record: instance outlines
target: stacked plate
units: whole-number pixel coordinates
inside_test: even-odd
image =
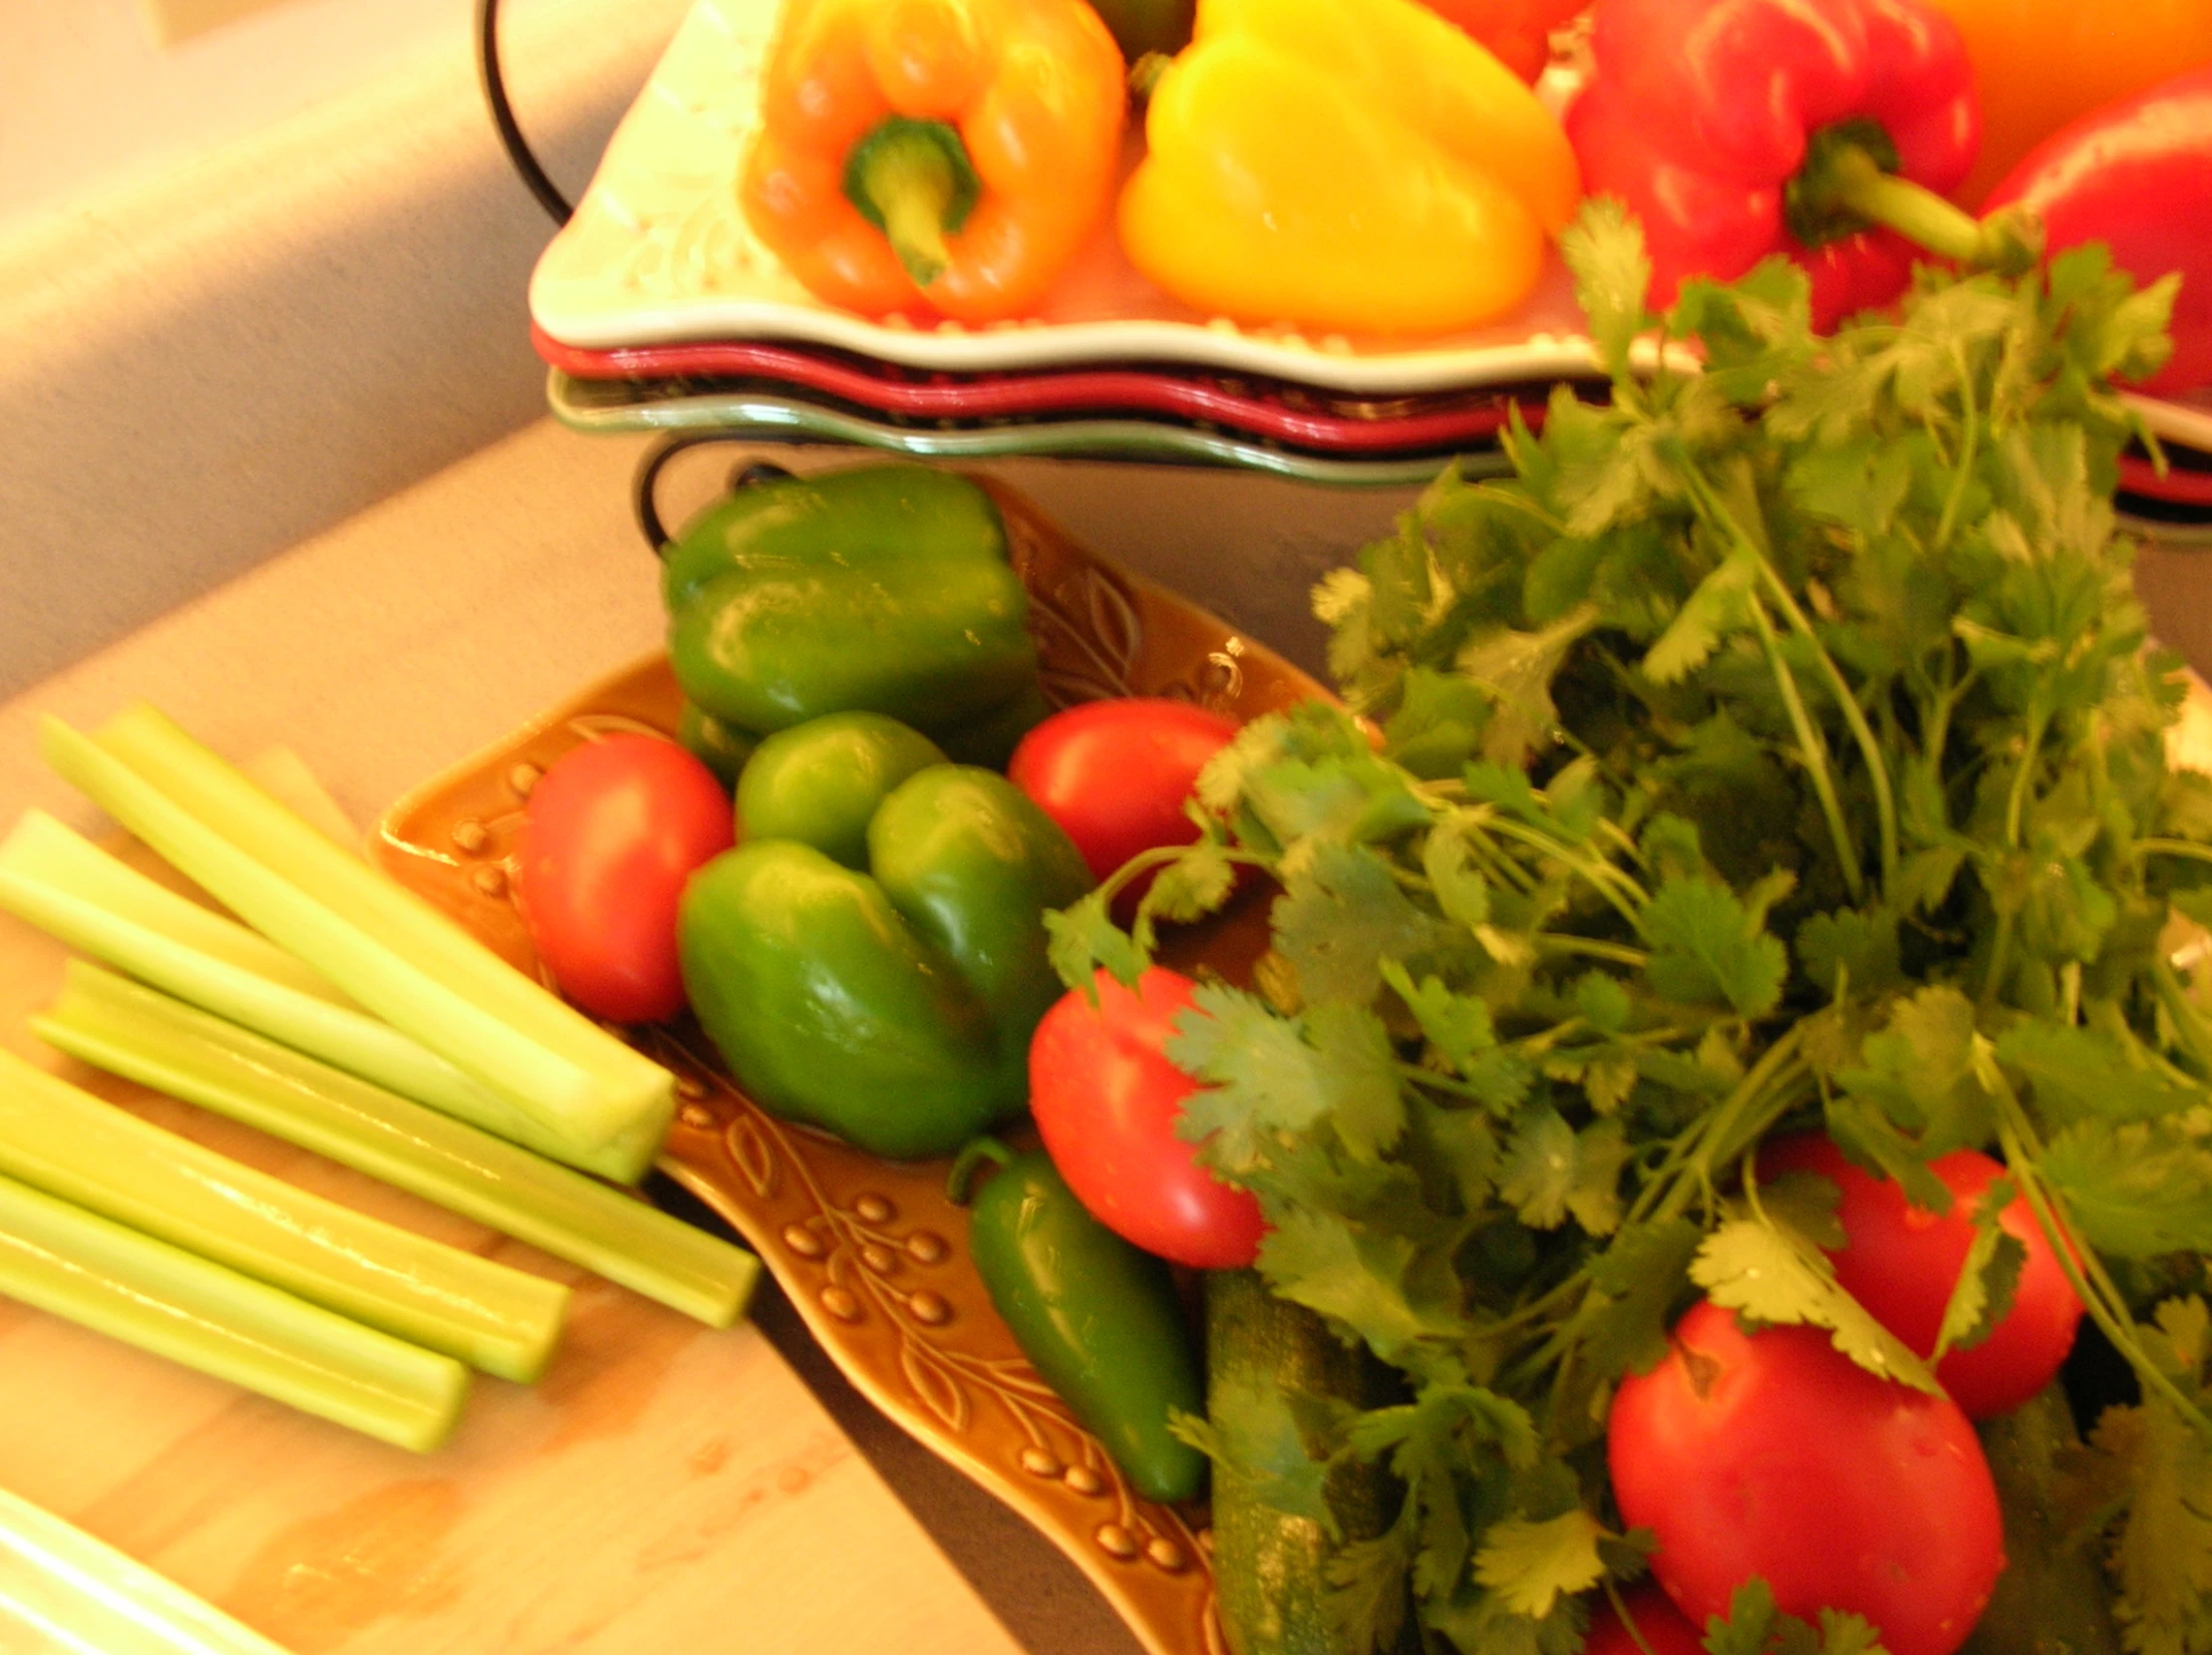
[[[750,233],[733,187],[756,119],[758,78],[782,0],[698,0],[606,150],[589,189],[539,260],[528,291],[535,344],[549,368],[552,412],[575,429],[832,443],[956,460],[1021,455],[1238,467],[1338,486],[1422,482],[1455,459],[1469,475],[1505,469],[1498,438],[1516,408],[1533,420],[1561,382],[1603,390],[1566,273],[1555,265],[1517,313],[1479,332],[1410,343],[1239,325],[1180,306],[1127,264],[1108,226],[1076,258],[1039,317],[983,327],[875,321],[819,303]],[[2144,402],[2145,420],[2176,458],[2162,475],[2143,458],[2129,467],[2128,497],[2169,534],[2212,533],[2212,405]]]
[[[1032,455],[1243,467],[1330,484],[1400,484],[1432,476],[1453,457],[1474,472],[1503,466],[1497,439],[1515,405],[1539,411],[1556,382],[1595,378],[1590,349],[1564,272],[1556,268],[1513,318],[1477,333],[1410,344],[1235,325],[1180,306],[1140,276],[1120,254],[1108,225],[1073,261],[1041,316],[987,327],[886,323],[835,310],[812,298],[750,233],[733,187],[756,115],[757,80],[780,0],[698,0],[611,143],[575,213],[540,257],[529,292],[536,348],[551,370],[549,401],[556,416],[580,430],[715,433],[781,442],[827,441],[937,457]]]

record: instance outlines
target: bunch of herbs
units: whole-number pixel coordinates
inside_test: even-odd
[[[1732,285],[1692,280],[1663,319],[1646,312],[1649,269],[1634,224],[1595,202],[1564,243],[1611,387],[1602,405],[1560,388],[1538,433],[1514,425],[1509,481],[1438,480],[1396,528],[1316,592],[1342,699],[1255,722],[1201,779],[1203,839],[1141,860],[1055,923],[1057,964],[1072,985],[1101,965],[1133,982],[1163,922],[1195,919],[1228,901],[1241,864],[1273,876],[1272,945],[1250,987],[1206,982],[1169,1052],[1204,1083],[1184,1121],[1208,1161],[1263,1201],[1265,1278],[1403,1375],[1403,1401],[1335,1421],[1341,1453],[1390,1466],[1403,1500],[1390,1528],[1338,1555],[1333,1600],[1350,1645],[1559,1655],[1578,1648],[1592,1600],[1640,1572],[1644,1537],[1622,1531],[1605,1484],[1603,1434],[1613,1386],[1663,1357],[1670,1319],[1701,1293],[1756,1322],[1818,1325],[1856,1363],[1929,1390],[1931,1371],[1834,1282],[1832,1184],[1743,1175],[1764,1135],[1812,1125],[1933,1209],[1949,1205],[1927,1162],[1960,1146],[1993,1152],[2070,1267],[2097,1329],[2132,1366],[2139,1398],[2110,1406],[2063,1468],[2074,1542],[2093,1548],[2127,1647],[2157,1655],[2212,1651],[2212,1360],[2204,1254],[2212,1245],[2212,1017],[2175,952],[2177,915],[2212,919],[2212,784],[2167,760],[2184,684],[2177,660],[2150,649],[2113,503],[2118,454],[2142,433],[2113,384],[2160,361],[2172,284],[2137,291],[2092,248],[2021,275],[1922,273],[1899,312],[1814,336],[1800,272],[1774,260]],[[1986,1200],[1938,1350],[1973,1343],[2005,1312],[2023,1256]],[[1298,1430],[1257,1403],[1254,1417],[1198,1426],[1272,1466],[1283,1507],[1329,1519]],[[1754,1582],[1720,1636],[1727,1650],[1871,1648],[1863,1622],[1789,1623]],[[1108,919],[1112,893],[1148,867],[1160,871],[1129,931]]]

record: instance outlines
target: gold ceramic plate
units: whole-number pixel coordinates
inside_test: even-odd
[[[1140,1498],[1035,1373],[993,1308],[967,1253],[967,1214],[945,1196],[947,1162],[891,1163],[768,1116],[733,1087],[701,1032],[691,1021],[631,1031],[639,1046],[676,1071],[682,1103],[661,1166],[731,1222],[761,1254],[821,1343],[855,1387],[911,1434],[1028,1517],[1080,1565],[1154,1655],[1220,1655],[1221,1641],[1199,1507],[1165,1507]],[[1127,694],[1177,696],[1244,721],[1326,692],[1310,677],[1187,601],[1082,548],[1005,488],[981,479],[999,501],[1031,608],[1048,697],[1057,705]],[[392,808],[371,846],[380,863],[526,970],[537,968],[509,889],[521,805],[542,770],[574,744],[617,729],[675,730],[681,693],[658,655],[588,690]],[[1240,975],[1265,933],[1250,905],[1175,950]]]

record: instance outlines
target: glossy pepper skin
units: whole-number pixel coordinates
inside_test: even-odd
[[[1093,880],[1067,835],[1001,776],[979,769],[941,764],[918,771],[892,789],[868,822],[868,871],[846,868],[815,845],[796,838],[752,838],[699,870],[687,886],[678,917],[684,985],[697,1016],[743,1090],[770,1113],[822,1127],[867,1152],[903,1160],[945,1154],[1027,1107],[1026,1053],[1034,1026],[1062,991],[1048,958],[1043,913],[1075,902]]]
[[[1914,248],[1886,228],[1859,228],[1813,246],[1791,225],[1791,188],[1825,130],[1868,136],[1888,170],[1942,194],[1963,180],[1978,151],[1979,119],[1970,65],[1956,26],[1921,0],[1599,0],[1593,12],[1593,72],[1565,121],[1590,193],[1616,195],[1641,219],[1654,272],[1652,303],[1669,306],[1686,276],[1734,279],[1770,254],[1787,253],[1809,276],[1815,326],[1895,299],[1909,280]]]
[[[1114,1234],[1089,1213],[1042,1151],[1015,1155],[986,1140],[955,1163],[954,1199],[962,1199],[978,1158],[998,1162],[972,1200],[968,1249],[997,1311],[1038,1373],[1106,1451],[1141,1495],[1167,1503],[1191,1498],[1205,1487],[1206,1458],[1168,1430],[1172,1411],[1204,1417],[1204,1379],[1190,1328],[1167,1265]]]
[[[1103,218],[1115,176],[1126,98],[1124,61],[1106,25],[1085,0],[788,0],[763,74],[759,132],[743,166],[738,195],[749,224],[808,291],[827,304],[869,315],[928,312],[971,323],[1021,315],[1035,309],[1064,265]]]
[[[920,770],[949,762],[944,752],[913,728],[876,713],[831,714],[766,738],[740,776],[736,792],[736,828],[747,838],[796,838],[812,845],[843,866],[863,870],[868,866],[868,826],[882,803],[898,785]]]
[[[667,549],[662,576],[671,668],[690,703],[727,726],[756,738],[832,712],[869,711],[912,723],[963,760],[999,761],[1043,710],[1025,592],[1010,563],[1004,525],[987,493],[967,478],[921,466],[897,464],[763,481],[740,489],[693,519]]]
[[[1200,0],[1193,40],[1153,86],[1146,118],[1147,154],[1123,190],[1117,213],[1122,247],[1137,268],[1173,296],[1209,314],[1374,335],[1433,334],[1469,327],[1512,310],[1531,291],[1543,266],[1546,238],[1566,224],[1580,195],[1574,158],[1556,121],[1515,74],[1464,33],[1413,0]]]
[[[1931,0],[1961,29],[1974,70],[1985,130],[1981,155],[1954,197],[1971,206],[1993,200],[1992,188],[2038,145],[2070,124],[2188,70],[2212,64],[2212,6],[2198,0]]]
[[[2161,370],[2140,385],[2144,391],[2169,397],[2212,383],[2212,65],[2179,76],[2070,125],[2029,154],[1990,195],[1990,207],[2022,203],[2042,219],[2053,252],[2096,240],[2108,246],[2115,264],[2145,286],[2174,272],[2182,276],[2170,324],[2174,352]]]
[[[1550,36],[1585,8],[1586,0],[1422,0],[1426,6],[1480,42],[1525,81],[1535,82],[1550,59]]]

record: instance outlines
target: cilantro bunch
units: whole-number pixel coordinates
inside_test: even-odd
[[[1103,964],[1132,982],[1164,921],[1193,920],[1228,901],[1239,863],[1273,875],[1272,944],[1250,988],[1208,982],[1169,1054],[1205,1083],[1185,1118],[1208,1160],[1264,1203],[1266,1280],[1400,1372],[1403,1401],[1338,1420],[1341,1454],[1390,1467],[1401,1496],[1395,1523],[1338,1556],[1335,1602],[1353,1642],[1388,1647],[1412,1626],[1426,1649],[1511,1655],[1578,1648],[1591,1598],[1641,1569],[1605,1487],[1603,1433],[1613,1385],[1662,1358],[1670,1319],[1701,1292],[1758,1322],[1814,1324],[1871,1370],[1932,1390],[1929,1369],[1837,1286],[1819,1245],[1833,1240],[1832,1186],[1744,1176],[1763,1136],[1809,1124],[1940,1211],[1949,1199],[1926,1163],[1960,1146],[1990,1150],[2008,1168],[1951,1300],[1940,1350],[1974,1342],[2005,1312],[2022,1257],[1996,1213],[2023,1191],[2140,1390],[2068,1451],[2069,1539],[2095,1555],[2128,1647],[2168,1655],[2212,1650],[2212,1360],[2204,1255],[2212,1246],[2212,1008],[2176,957],[2176,914],[2212,919],[2212,783],[2169,766],[2164,745],[2184,691],[2176,660],[2150,651],[2111,502],[2120,449],[2139,432],[2111,382],[2158,364],[2172,285],[2137,292],[2091,248],[2023,276],[1922,274],[1899,315],[1812,334],[1802,275],[1778,259],[1731,285],[1692,281],[1664,319],[1646,314],[1647,263],[1634,225],[1595,202],[1564,243],[1612,389],[1603,406],[1558,390],[1539,434],[1513,428],[1510,481],[1439,480],[1399,525],[1316,592],[1343,701],[1252,724],[1201,780],[1205,838],[1136,863],[1055,924],[1058,965],[1073,984]],[[1864,1624],[1786,1625],[1751,1591],[1738,1616],[1741,1648],[1867,1648]],[[1146,866],[1161,869],[1130,932],[1109,922],[1110,895]],[[1260,1419],[1214,1423],[1296,1457],[1297,1434]],[[1283,1465],[1283,1488],[1319,1490],[1322,1467]]]

